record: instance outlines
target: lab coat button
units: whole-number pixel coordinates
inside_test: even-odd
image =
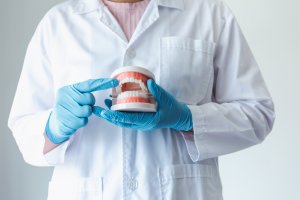
[[[137,189],[138,187],[138,181],[136,179],[132,178],[128,180],[128,188],[133,191]]]
[[[136,53],[134,49],[128,49],[127,52],[127,56],[130,58],[134,58],[136,55]]]

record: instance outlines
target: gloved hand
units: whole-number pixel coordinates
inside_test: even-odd
[[[88,118],[92,113],[92,107],[95,103],[95,98],[91,92],[107,89],[114,87],[118,85],[118,81],[115,79],[92,79],[86,81],[63,87],[58,90],[55,104],[53,110],[50,115],[46,127],[46,134],[50,141],[56,144],[62,143],[68,139],[74,134],[76,130],[84,126],[88,123]]]
[[[147,81],[147,85],[150,92],[156,100],[158,105],[156,113],[133,113],[114,111],[110,110],[106,110],[100,107],[94,106],[93,109],[93,113],[98,116],[103,118],[112,123],[121,127],[128,128],[136,129],[144,131],[147,131],[160,128],[171,128],[177,130],[186,131],[190,131],[193,127],[192,119],[192,115],[190,110],[186,105],[182,103],[177,101],[174,97],[150,79]],[[106,105],[110,108],[111,104],[111,100],[107,99],[105,101]]]

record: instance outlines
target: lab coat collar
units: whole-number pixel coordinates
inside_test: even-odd
[[[185,9],[184,8],[184,0],[156,0],[158,5],[161,6],[167,7],[174,8],[181,10]]]
[[[99,0],[74,0],[72,5],[73,9],[74,12],[78,14],[83,14],[91,12],[99,9],[103,7],[105,5]],[[181,10],[183,10],[184,6],[184,0],[153,0],[151,1],[156,1],[158,6],[160,6],[174,8]]]
[[[83,14],[87,13],[100,9],[103,5],[103,3],[98,1],[101,1],[99,0],[74,0],[72,6],[72,10],[73,8],[74,13],[79,14]]]

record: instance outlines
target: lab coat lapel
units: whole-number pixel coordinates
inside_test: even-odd
[[[115,18],[112,14],[107,7],[103,6],[102,7],[101,15],[100,17],[100,21],[106,26],[119,38],[125,43],[127,44],[128,42],[127,38],[124,32],[119,24]]]
[[[130,40],[129,45],[135,41],[136,41],[138,37],[150,27],[159,17],[158,7],[157,2],[156,0],[151,0],[146,8],[146,9],[141,18]]]
[[[167,7],[171,9],[173,8],[181,11],[184,9],[184,5],[183,0],[150,0],[149,4],[146,9],[142,17],[137,26],[135,31],[132,36],[130,41],[129,44],[130,46],[135,41],[153,24],[157,21],[160,15],[159,14],[159,6]]]
[[[183,1],[181,0],[150,0],[149,4],[146,9],[139,22],[129,42],[124,32],[119,24],[115,18],[108,9],[107,7],[103,6],[102,7],[100,21],[104,24],[113,32],[125,43],[129,46],[133,43],[153,24],[158,20],[159,16],[159,10],[158,6],[162,6],[171,8],[175,8],[179,10],[183,10]]]

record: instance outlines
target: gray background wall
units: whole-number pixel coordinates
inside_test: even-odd
[[[299,98],[300,100],[300,20],[300,0],[288,0],[284,1],[278,0],[225,0],[234,12],[253,51],[261,68],[265,79],[275,101],[277,117],[274,130],[264,143],[246,150],[222,157],[220,161],[221,174],[223,179],[224,195],[225,200],[299,200],[300,170],[300,123],[299,119],[300,113]],[[0,200],[37,200],[46,199],[47,189],[47,182],[49,181],[52,168],[40,168],[29,166],[23,161],[11,134],[7,127],[7,119],[21,69],[27,45],[40,19],[51,6],[61,1],[56,0],[42,1],[33,0],[21,1],[8,1],[0,0],[0,89],[1,93],[0,104]]]

